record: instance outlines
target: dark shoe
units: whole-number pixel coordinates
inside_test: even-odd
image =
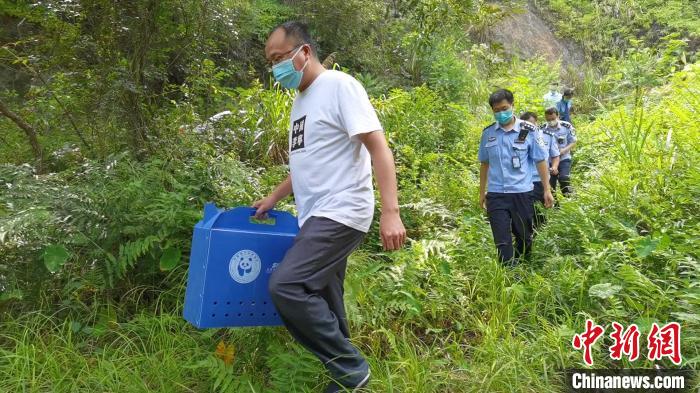
[[[366,376],[357,386],[353,387],[345,387],[334,381],[332,381],[325,390],[324,393],[332,393],[351,392],[355,393],[364,392],[369,392],[363,388],[366,388],[369,384],[371,374],[368,369],[368,373]]]

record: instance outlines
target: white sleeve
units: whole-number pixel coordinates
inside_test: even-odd
[[[352,77],[342,79],[337,91],[339,116],[341,125],[350,137],[363,133],[375,131],[383,131],[381,124],[365,90],[361,83]]]

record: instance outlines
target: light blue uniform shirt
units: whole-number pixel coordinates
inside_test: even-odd
[[[543,149],[547,152],[548,158],[548,164],[551,166],[552,159],[560,156],[559,147],[556,141],[556,137],[551,133],[547,131],[542,131],[543,127],[538,130],[542,137],[544,144]],[[542,181],[541,180],[535,164],[533,162],[532,175],[532,182]]]
[[[489,163],[488,174],[488,192],[503,193],[519,193],[533,191],[533,186],[531,178],[533,162],[537,163],[546,159],[547,155],[542,146],[543,140],[538,140],[537,126],[517,118],[513,130],[505,131],[497,122],[483,129],[478,155],[479,162]],[[518,138],[523,130],[527,130],[527,136],[523,139]]]
[[[559,149],[561,149],[572,143],[576,141],[575,128],[569,123],[560,119],[558,127],[550,127],[548,124],[544,131],[554,134]],[[565,154],[560,156],[560,161],[569,160],[572,158],[570,151]]]
[[[565,102],[562,98],[556,105],[557,111],[558,109],[560,119],[567,122],[571,122],[570,111],[571,111],[572,103],[571,101],[567,101]]]

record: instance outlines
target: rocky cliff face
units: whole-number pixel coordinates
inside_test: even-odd
[[[514,10],[501,21],[487,30],[485,34],[485,40],[502,45],[506,53],[517,55],[524,58],[530,58],[541,56],[551,62],[561,61],[563,69],[575,69],[586,62],[583,52],[576,44],[558,38],[553,30],[539,15],[539,10],[529,4],[521,9]]]

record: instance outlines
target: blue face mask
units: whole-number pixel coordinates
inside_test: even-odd
[[[296,51],[292,57],[273,65],[272,70],[274,78],[279,82],[281,86],[287,89],[297,89],[301,81],[303,75],[303,71],[308,63],[308,59],[304,64],[301,70],[297,71],[294,66],[293,60],[299,52],[303,46],[302,44]]]
[[[513,110],[511,107],[510,109],[503,111],[494,113],[494,117],[496,120],[500,125],[504,125],[509,123],[513,116]]]

